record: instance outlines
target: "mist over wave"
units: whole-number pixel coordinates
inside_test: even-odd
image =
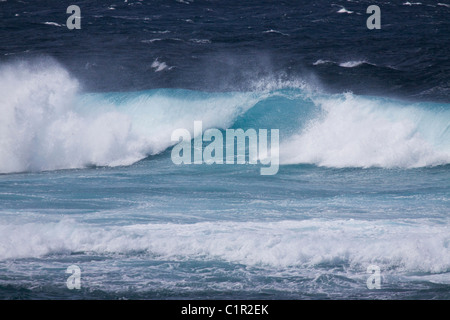
[[[0,70],[0,105],[2,116],[0,120],[1,141],[0,146],[0,172],[33,171],[83,167],[89,164],[107,165],[122,164],[130,164],[145,156],[142,149],[142,142],[131,130],[131,123],[128,117],[112,110],[99,114],[94,117],[87,117],[77,112],[75,108],[77,96],[79,91],[79,83],[74,79],[61,67],[54,63],[42,61],[38,63],[29,63],[25,62],[2,66]]]
[[[410,103],[381,98],[343,94],[328,95],[311,90],[301,81],[261,80],[254,84],[255,91],[213,93],[176,89],[159,89],[137,92],[83,93],[78,82],[61,66],[51,60],[19,62],[0,66],[0,106],[2,114],[0,121],[0,173],[80,168],[93,165],[100,166],[130,165],[150,155],[158,154],[173,145],[170,139],[171,133],[178,128],[185,128],[193,132],[193,121],[202,120],[204,130],[212,127],[223,129],[238,125],[244,128],[267,129],[279,128],[282,135],[280,149],[281,164],[307,163],[332,167],[400,167],[405,168],[440,165],[450,163],[450,108],[447,104]]]
[[[0,173],[78,168],[91,165],[106,166],[129,165],[149,155],[159,153],[171,145],[170,136],[174,129],[192,127],[194,120],[202,119],[205,126],[226,128],[243,107],[251,105],[252,96],[248,94],[240,94],[208,95],[185,91],[171,91],[174,95],[168,95],[155,91],[143,93],[81,94],[79,83],[63,68],[53,61],[41,61],[37,62],[25,62],[3,65],[0,69],[0,109],[2,113],[0,120]]]
[[[450,175],[450,113],[448,4],[378,1],[382,13],[381,30],[368,30],[366,25],[368,1],[170,1],[162,0],[58,1],[0,1],[0,104],[0,299],[415,299],[450,299],[449,203]],[[261,175],[262,160],[258,165],[175,165],[171,158],[173,131],[181,127],[193,134],[194,121],[202,121],[202,129],[216,128],[227,137],[226,129],[279,129],[279,169],[274,176]],[[81,8],[81,30],[68,30],[66,8],[74,3]],[[82,271],[81,290],[68,290],[66,267],[75,264]],[[380,269],[379,290],[368,290],[374,264]]]

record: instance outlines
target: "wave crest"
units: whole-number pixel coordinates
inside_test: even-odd
[[[142,250],[154,258],[173,260],[216,259],[253,266],[286,267],[292,266],[306,268],[326,263],[345,263],[357,270],[374,263],[386,270],[390,269],[412,272],[446,273],[450,267],[449,237],[445,224],[435,225],[425,221],[420,226],[413,220],[407,220],[394,224],[390,221],[378,220],[375,225],[372,221],[344,220],[328,221],[321,219],[299,221],[287,220],[269,223],[265,222],[204,222],[193,224],[139,224],[102,228],[77,223],[72,220],[64,220],[52,223],[0,224],[0,239],[6,239],[6,246],[0,246],[0,260],[40,257],[51,254],[67,254],[71,252],[94,252],[100,254],[119,253],[126,254]],[[30,243],[30,234],[34,235]]]
[[[450,164],[450,105],[427,103],[417,104],[350,94],[325,95],[301,81],[261,80],[254,85],[254,91],[214,93],[175,89],[161,89],[139,92],[81,93],[78,82],[65,70],[52,60],[30,63],[24,62],[0,66],[0,75],[0,173],[80,168],[92,165],[105,166],[129,165],[146,157],[164,151],[173,144],[170,138],[175,129],[184,128],[193,133],[193,121],[202,120],[204,129],[213,128],[225,129],[237,125],[241,128],[279,129],[282,138],[280,146],[280,160],[282,164],[308,163],[332,167],[399,167],[406,168]]]
[[[314,103],[320,108],[322,114],[312,120],[296,134],[292,136],[280,145],[280,159],[284,164],[307,163],[331,167],[378,167],[391,168],[395,167],[408,168],[450,164],[450,108],[440,108],[429,103],[426,109],[416,104],[407,104],[379,98],[358,97],[351,94],[340,95],[313,99]]]
[[[2,114],[0,121],[0,173],[80,168],[92,165],[105,166],[129,165],[146,157],[163,151],[172,145],[170,138],[173,131],[178,128],[192,129],[194,121],[202,119],[205,127],[228,128],[237,115],[254,105],[257,100],[254,95],[246,93],[212,94],[182,90],[173,90],[169,89],[124,93],[102,93],[84,94],[80,93],[79,84],[70,74],[54,61],[48,60],[36,62],[23,62],[5,65],[0,68],[0,110]]]
[[[0,105],[2,116],[0,120],[0,172],[4,173],[13,172],[51,170],[67,168],[77,168],[92,164],[98,165],[121,164],[131,164],[146,155],[136,147],[138,140],[131,130],[131,121],[127,116],[114,111],[99,114],[94,117],[86,117],[79,113],[75,107],[80,84],[55,62],[47,62],[29,63],[22,62],[4,66],[0,70]]]

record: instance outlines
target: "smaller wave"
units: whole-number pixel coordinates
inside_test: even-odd
[[[155,72],[159,72],[168,69],[166,70],[170,70],[174,67],[169,67],[165,62],[161,62],[157,59],[152,63],[151,68],[155,69]]]
[[[29,48],[28,50],[25,50],[20,52],[16,52],[4,53],[4,56],[16,55],[17,54],[26,53],[30,52]]]
[[[340,67],[349,68],[357,67],[363,64],[369,64],[364,60],[360,60],[356,61],[352,61],[344,62],[339,64]]]
[[[201,44],[207,44],[211,43],[211,40],[207,39],[189,39],[189,41],[194,43]]]
[[[160,38],[153,38],[155,39],[143,40],[140,42],[145,43],[153,43],[157,41],[162,41],[162,39]]]
[[[369,65],[376,66],[376,65],[365,60],[352,60],[339,63],[336,62],[331,60],[321,59],[317,59],[313,64],[314,66],[330,64],[333,65],[338,65],[339,67],[348,68],[352,68],[360,66],[364,64]]]
[[[350,11],[346,9],[344,7],[342,8],[336,12],[339,13],[343,13],[352,14],[353,12],[354,11]]]
[[[422,3],[418,2],[416,3],[406,2],[402,4],[405,5],[410,6],[415,5],[422,5]]]
[[[439,273],[448,272],[450,265],[449,236],[446,224],[433,224],[428,221],[407,220],[396,223],[385,220],[371,221],[314,219],[301,221],[286,220],[268,223],[264,222],[202,222],[194,224],[135,224],[124,226],[99,227],[80,224],[67,218],[58,222],[15,224],[0,222],[0,242],[5,245],[0,246],[0,260],[40,257],[50,254],[67,254],[71,252],[93,252],[99,254],[119,253],[124,254],[141,251],[160,259],[190,259],[197,260],[214,259],[251,266],[283,268],[291,266],[304,269],[326,263],[341,262],[348,263],[353,270],[360,270],[360,265],[376,264],[386,270],[392,269],[405,272],[416,272]]]
[[[263,31],[263,33],[273,33],[280,34],[285,36],[289,36],[289,34],[284,33],[277,30],[271,29],[269,30]]]
[[[441,3],[437,3],[438,6],[443,6],[449,8],[450,8],[450,5],[449,4]]]
[[[313,63],[314,66],[318,65],[327,64],[334,64],[334,62],[329,60],[324,60],[320,59]]]
[[[46,22],[43,24],[48,25],[60,27],[63,27],[64,25],[59,24],[55,22]]]
[[[147,43],[151,44],[155,42],[162,41],[183,41],[182,39],[176,38],[152,38],[154,39],[142,40],[140,41],[143,43]]]

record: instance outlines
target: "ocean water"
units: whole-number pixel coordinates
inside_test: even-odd
[[[77,1],[81,11],[81,30],[66,29],[68,1],[6,1],[0,3],[0,299],[450,299],[450,37],[450,3],[437,1],[409,2],[377,1],[381,9],[381,30],[366,29],[366,10],[372,1],[153,1]],[[182,127],[193,133],[194,121],[202,121],[204,129],[278,129],[280,165],[276,175],[260,175],[261,164],[174,164],[171,158],[173,131]],[[68,290],[66,268],[75,264],[81,269],[81,289]],[[369,266],[380,268],[379,289],[368,288]]]

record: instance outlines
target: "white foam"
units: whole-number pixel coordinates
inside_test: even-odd
[[[55,26],[61,27],[64,26],[55,22],[46,22],[43,24]]]
[[[350,14],[354,12],[352,11],[350,11],[346,9],[344,7],[342,8],[336,12],[339,13],[345,13]]]
[[[194,43],[203,44],[207,44],[211,43],[211,40],[207,39],[190,39],[189,41]]]
[[[273,91],[289,87],[316,90],[301,81],[284,81],[280,79],[260,79],[253,84],[255,93],[204,94],[188,91],[165,90],[160,93],[100,94],[80,94],[77,81],[54,61],[7,64],[0,68],[0,173],[78,168],[90,165],[110,166],[129,165],[149,155],[162,152],[174,143],[169,139],[176,128],[186,128],[193,134],[193,121],[202,120],[204,128],[229,128],[237,117],[267,97],[284,93]],[[450,163],[449,111],[445,109],[432,109],[350,95],[320,96],[310,93],[321,115],[280,144],[280,160],[282,164],[307,163],[335,167],[403,167],[407,168]],[[171,68],[162,62],[155,60],[151,67],[157,72]],[[288,98],[306,99],[302,92],[288,94]]]
[[[280,160],[282,164],[305,163],[313,163],[321,166],[338,167],[384,167],[388,168],[397,167],[408,168],[437,165],[450,163],[450,138],[448,130],[450,115],[450,110],[441,110],[439,114],[435,110],[431,110],[400,104],[346,94],[332,97],[313,99],[316,104],[321,111],[321,115],[313,120],[298,133],[280,144]]]
[[[221,260],[253,266],[257,265],[275,267],[284,267],[295,266],[307,268],[324,263],[344,263],[357,269],[375,263],[384,269],[395,268],[399,271],[441,273],[450,271],[450,231],[447,224],[434,224],[425,220],[421,221],[393,221],[383,220],[371,221],[314,219],[301,221],[255,222],[205,222],[193,224],[139,224],[124,226],[99,227],[77,223],[71,220],[65,220],[55,223],[0,224],[0,260],[43,256],[49,254],[69,254],[73,252],[92,252],[100,254],[146,252],[154,258],[177,260]]]
[[[354,60],[356,61],[350,60],[352,61],[348,61],[337,64],[341,67],[347,68],[351,68],[359,66],[363,64],[371,64],[364,60]],[[330,64],[335,64],[335,62],[328,60],[319,59],[313,63],[313,65]]]
[[[329,60],[324,60],[320,59],[318,60],[312,64],[315,65],[319,65],[324,64],[333,63],[333,62]]]
[[[151,67],[155,69],[155,72],[159,72],[164,70],[167,69],[169,70],[173,68],[168,66],[165,62],[161,62],[157,59],[152,63]]]
[[[182,39],[178,38],[152,38],[154,39],[141,40],[142,43],[149,43],[151,44],[155,42],[162,41],[183,41]]]
[[[3,66],[0,71],[0,105],[2,116],[0,120],[0,134],[2,138],[0,145],[0,172],[11,172],[33,170],[43,170],[79,167],[90,164],[129,164],[143,157],[144,152],[134,149],[133,143],[135,139],[130,132],[130,122],[127,116],[113,111],[100,115],[94,118],[86,118],[74,112],[74,104],[78,86],[77,81],[71,78],[67,72],[55,64],[45,63],[32,65],[25,63],[20,63],[12,65]]]
[[[357,61],[352,61],[344,62],[339,64],[340,67],[351,68],[359,66],[367,62],[363,60],[359,60]]]
[[[140,42],[145,43],[152,43],[158,41],[162,41],[162,39],[160,38],[155,38],[153,39],[143,40]]]
[[[160,95],[149,97],[144,94],[128,100],[125,105],[106,99],[101,95],[79,95],[78,83],[62,68],[54,62],[16,63],[0,67],[0,138],[0,173],[78,168],[90,165],[113,166],[131,164],[149,155],[160,152],[173,144],[170,139],[171,133],[178,128],[192,128],[194,120],[203,120],[205,128],[212,125],[222,129],[232,124],[233,119],[241,112],[256,103],[255,98],[248,94],[225,96],[211,96],[207,98],[192,96],[190,101],[184,101],[179,98]],[[159,64],[156,68],[163,69],[164,65]]]
[[[285,36],[289,36],[289,34],[284,33],[277,30],[271,29],[267,30],[262,32],[265,33],[273,33],[280,34]]]

